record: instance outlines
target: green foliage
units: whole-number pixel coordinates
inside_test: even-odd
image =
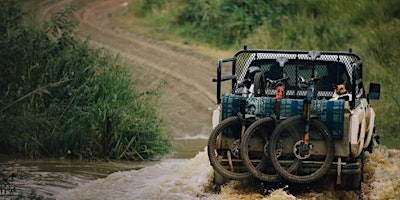
[[[182,33],[186,36],[194,37],[202,41],[219,46],[223,46],[235,44],[238,38],[245,37],[252,33],[256,27],[260,26],[267,20],[275,23],[279,21],[281,17],[281,13],[287,4],[283,1],[267,1],[259,0],[255,1],[251,0],[237,0],[233,1],[225,0],[204,0],[200,1],[194,0],[190,0],[185,3],[185,5],[180,14],[176,19],[174,25],[179,26],[183,26]]]
[[[137,0],[136,2],[135,0],[135,5],[130,7],[130,9],[136,16],[143,17],[147,15],[147,14],[151,14],[154,10],[159,10],[163,8],[161,7],[169,1],[166,0]]]
[[[388,146],[398,148],[396,144],[400,141],[400,136],[397,134],[400,130],[397,119],[400,114],[400,83],[397,77],[400,71],[397,66],[400,61],[400,1],[396,0],[379,1],[371,0],[350,1],[344,0],[334,1],[328,0],[282,1],[272,0],[265,1],[243,0],[191,0],[187,1],[173,0],[167,4],[180,4],[175,8],[164,6],[158,6],[155,12],[148,13],[147,20],[156,14],[160,19],[159,13],[166,13],[162,17],[175,19],[163,24],[154,24],[161,30],[160,26],[173,26],[177,31],[169,31],[169,33],[177,32],[188,40],[197,40],[224,49],[240,49],[245,43],[249,48],[260,49],[300,49],[309,50],[314,49],[338,51],[345,51],[351,48],[363,58],[364,68],[364,84],[368,86],[369,82],[376,82],[381,83],[381,100],[372,102],[377,115],[376,124],[381,133],[383,143]]]
[[[142,160],[151,159],[169,152],[171,145],[170,139],[162,128],[162,120],[156,116],[155,100],[158,96],[154,92],[142,96],[131,79],[132,72],[115,57],[110,56],[105,50],[88,48],[87,42],[81,43],[74,39],[75,29],[75,24],[72,20],[73,9],[69,7],[59,11],[41,29],[34,26],[25,26],[22,12],[15,1],[3,1],[0,10],[0,54],[1,58],[0,63],[0,122],[0,152],[19,154],[30,156],[70,156],[84,158],[96,157],[101,158]]]

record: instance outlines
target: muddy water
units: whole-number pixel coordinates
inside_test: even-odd
[[[139,169],[144,167],[149,164],[143,163],[136,163],[134,164],[126,162],[108,162],[90,161],[59,159],[12,159],[8,158],[1,158],[1,166],[0,166],[2,178],[7,177],[8,187],[1,187],[8,189],[0,194],[0,199],[5,198],[10,198],[16,195],[22,194],[25,195],[30,194],[34,190],[36,194],[45,197],[50,197],[67,189],[71,189],[96,179],[105,177],[114,172],[121,170],[126,170]],[[15,187],[16,191],[13,192],[9,189]]]
[[[56,160],[1,160],[1,167],[4,174],[16,174],[11,183],[19,190],[15,193],[29,194],[33,188],[37,194],[49,199],[186,199],[290,199],[358,199],[357,193],[350,191],[335,191],[333,185],[327,182],[322,184],[324,186],[315,188],[307,186],[303,191],[294,193],[291,186],[283,186],[268,190],[261,190],[259,186],[252,183],[232,181],[223,187],[220,194],[211,193],[213,171],[209,163],[205,149],[206,139],[192,139],[190,140],[178,140],[174,141],[175,153],[169,158],[153,162],[108,162],[88,161]],[[400,187],[400,151],[378,147],[373,155],[366,153],[365,174],[362,192],[364,199],[400,199],[399,191]],[[10,194],[1,193],[0,199],[8,199]]]
[[[34,190],[37,196],[52,199],[59,193],[79,186],[90,182],[94,180],[104,178],[115,172],[123,171],[138,170],[150,166],[156,165],[165,162],[177,163],[186,159],[191,158],[198,154],[200,151],[204,151],[207,141],[205,138],[193,138],[189,139],[176,139],[173,143],[174,150],[168,157],[160,161],[137,162],[119,161],[115,161],[105,162],[93,160],[76,160],[64,158],[56,159],[14,159],[8,156],[0,156],[0,189],[7,189],[4,191],[0,191],[0,199],[7,199],[14,198],[21,194],[27,196]],[[3,186],[4,178],[8,179]],[[16,191],[11,191],[14,187]]]
[[[209,164],[206,151],[201,151],[195,157],[188,159],[169,159],[152,166],[146,167],[142,169],[114,173],[103,179],[99,179],[70,190],[60,193],[56,197],[62,199],[359,199],[355,192],[337,191],[333,190],[333,185],[326,184],[317,191],[313,191],[313,188],[309,188],[307,192],[303,192],[295,195],[291,194],[291,188],[286,186],[269,191],[266,195],[262,195],[251,183],[235,182],[233,181],[222,188],[221,194],[214,194],[210,192],[212,176],[212,169]],[[398,167],[400,163],[400,151],[387,149],[380,147],[375,153],[366,155],[365,172],[365,183],[363,184],[362,193],[364,199],[399,199],[400,179],[399,181],[400,170]]]

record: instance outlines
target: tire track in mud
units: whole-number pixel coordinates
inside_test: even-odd
[[[211,114],[212,110],[215,105],[215,84],[211,82],[211,78],[215,75],[216,67],[216,63],[184,51],[175,49],[159,42],[137,36],[133,33],[130,33],[115,26],[110,19],[116,13],[123,12],[123,6],[124,0],[112,0],[102,1],[98,0],[80,1],[65,0],[61,1],[55,1],[49,0],[41,3],[43,16],[48,19],[51,15],[69,4],[73,5],[78,9],[75,15],[75,19],[80,23],[78,31],[80,38],[84,40],[89,37],[90,45],[97,48],[101,47],[118,54],[122,56],[126,61],[134,64],[135,72],[134,77],[144,82],[146,88],[150,88],[166,80],[167,84],[162,90],[159,113],[164,120],[168,130],[173,137],[180,137],[201,135],[205,137],[211,132]]]

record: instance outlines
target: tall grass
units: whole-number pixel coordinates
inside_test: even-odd
[[[0,10],[0,58],[0,94],[0,152],[4,153],[29,156],[71,156],[83,158],[99,158],[139,160],[156,158],[169,152],[171,147],[170,139],[163,128],[163,122],[156,114],[156,103],[157,93],[148,92],[143,95],[139,88],[135,88],[135,82],[131,80],[132,73],[126,65],[116,57],[112,56],[102,49],[91,49],[87,46],[88,41],[82,43],[75,39],[75,24],[72,20],[73,9],[69,6],[55,14],[50,21],[40,25],[25,24],[24,15],[16,1],[3,1]]]
[[[167,30],[169,34],[177,33],[182,37],[186,37],[187,41],[194,40],[215,46],[222,49],[240,49],[245,43],[249,48],[286,49],[301,49],[308,50],[317,49],[321,50],[346,51],[350,48],[362,57],[364,64],[364,71],[363,78],[367,87],[370,82],[381,82],[381,100],[372,102],[377,115],[376,124],[382,135],[382,143],[393,148],[400,148],[396,145],[400,142],[398,119],[400,115],[400,81],[398,77],[400,70],[397,66],[400,62],[400,0],[376,1],[364,0],[356,1],[338,0],[340,1],[322,0],[288,1],[269,1],[239,0],[235,1],[223,0],[211,0],[203,1],[191,0],[187,1],[175,0],[161,3],[165,5],[178,5],[174,7],[148,4],[144,2],[137,4],[137,0],[132,0],[131,8],[135,7],[144,8],[141,16],[143,20],[149,21],[160,30]],[[154,18],[167,23],[162,24],[152,21]],[[164,29],[163,26],[170,26],[175,30]],[[144,3],[147,7],[140,7]]]

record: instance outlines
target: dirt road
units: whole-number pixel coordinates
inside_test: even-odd
[[[103,47],[114,53],[120,54],[126,61],[134,64],[135,69],[134,78],[141,80],[146,88],[151,88],[166,80],[167,84],[162,90],[159,113],[166,123],[167,129],[173,137],[206,137],[211,132],[211,113],[215,106],[215,84],[211,82],[212,77],[216,75],[216,61],[207,60],[190,52],[185,52],[161,43],[161,42],[151,40],[126,31],[116,26],[111,22],[116,13],[120,13],[126,10],[126,1],[122,0],[98,0],[80,1],[62,0],[60,1],[48,0],[40,3],[39,7],[43,18],[48,18],[55,12],[69,4],[74,5],[77,9],[75,17],[79,24],[79,36],[83,39],[90,37],[90,44],[94,47]]]

